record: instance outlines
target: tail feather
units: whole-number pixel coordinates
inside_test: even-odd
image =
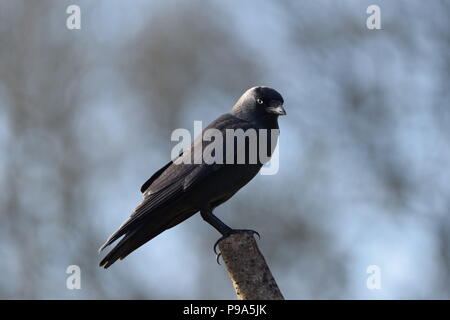
[[[124,251],[125,244],[127,243],[134,233],[133,233],[126,236],[108,253],[102,260],[99,265],[101,267],[107,268],[120,258],[123,255]]]
[[[123,259],[138,248],[148,241],[152,239],[167,229],[165,227],[161,227],[152,231],[146,230],[141,230],[141,228],[131,232],[124,237],[105,257],[100,263],[99,266],[106,269],[119,259],[121,260]]]
[[[99,249],[98,251],[99,253],[101,252],[108,246],[114,242],[128,232],[129,232],[131,226],[128,222],[130,221],[125,221],[118,229],[117,231],[113,233]]]
[[[125,224],[111,236],[99,250],[100,251],[121,237],[124,236],[119,242],[104,258],[99,265],[101,267],[107,268],[120,259],[122,260],[132,252],[164,231],[174,226],[183,221],[195,213],[196,209],[183,212],[176,211],[170,214],[166,211],[153,212],[152,219],[145,221],[135,221],[130,224]]]
[[[122,236],[125,235],[119,242],[105,257],[100,263],[100,267],[107,268],[119,259],[122,259],[148,241],[152,239],[167,229],[171,227],[170,222],[170,216],[163,211],[153,212],[152,219],[145,221],[136,221],[131,224],[126,224],[113,234],[100,249],[100,251]]]

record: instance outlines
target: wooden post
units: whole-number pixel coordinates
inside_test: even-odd
[[[222,240],[218,244],[221,254],[237,296],[238,300],[285,300],[280,291],[276,282],[264,258],[259,249],[252,233],[250,232],[242,232],[233,234]]]

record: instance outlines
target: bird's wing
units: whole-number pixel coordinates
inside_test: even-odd
[[[225,130],[239,128],[245,130],[251,127],[250,123],[235,117],[229,114],[225,114],[220,117],[203,130],[202,135],[196,138],[189,149],[187,150],[176,159],[161,169],[150,178],[143,187],[149,185],[144,192],[144,198],[141,204],[135,210],[131,217],[137,218],[150,211],[155,208],[159,207],[168,201],[173,201],[182,193],[187,191],[197,183],[214,171],[220,170],[225,165],[216,163],[212,164],[207,164],[200,160],[197,164],[195,160],[202,156],[202,152],[211,141],[205,141],[202,137],[205,131],[212,128],[219,130],[225,137]],[[203,146],[199,149],[200,144]]]
[[[193,166],[181,165],[176,165],[171,162],[165,166],[152,176],[144,185],[141,189],[142,190],[147,183],[149,185],[143,193],[144,197],[142,201],[135,209],[129,218],[120,226],[118,230],[111,235],[99,250],[101,251],[109,245],[125,234],[127,234],[131,231],[134,230],[142,219],[148,216],[157,209],[161,208],[172,201],[176,200],[182,193],[183,189],[183,180],[194,168]]]
[[[142,186],[141,190],[144,194],[143,201],[136,208],[128,220],[112,235],[100,249],[100,251],[113,242],[131,230],[141,220],[152,215],[152,212],[163,207],[176,200],[184,193],[199,183],[206,177],[213,172],[220,169],[225,165],[221,164],[192,163],[193,157],[197,157],[201,151],[211,142],[202,140],[202,135],[192,143],[191,148],[187,150],[180,157],[185,159],[190,156],[191,163],[182,163],[176,164],[171,161],[158,171]],[[223,132],[227,129],[239,128],[245,130],[251,126],[249,122],[237,118],[229,114],[225,114],[220,117],[209,125],[204,131],[211,128],[217,129]],[[202,149],[195,147],[202,143]]]
[[[164,166],[156,172],[142,185],[140,190],[142,194],[143,193],[144,193],[153,182],[164,172],[167,168],[173,164],[173,161],[170,161]]]

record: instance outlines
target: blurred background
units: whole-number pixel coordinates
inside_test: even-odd
[[[450,298],[450,88],[450,1],[286,1],[120,1],[0,0],[0,299],[94,299],[98,298],[199,299],[235,299],[225,267],[217,265],[211,248],[220,235],[196,215],[180,225],[167,231],[107,270],[100,269],[98,247],[129,215],[142,198],[139,189],[142,183],[168,161],[174,143],[169,138],[175,128],[193,129],[193,120],[201,120],[206,124],[227,111],[245,90],[256,85],[269,85],[283,94],[288,115],[280,119],[280,172],[272,176],[258,176],[227,203],[218,208],[215,213],[232,227],[257,229],[262,237],[258,243],[286,299],[369,299]],[[66,29],[66,8],[73,3],[81,7],[81,30]],[[66,289],[66,267],[77,264],[81,269],[81,290]],[[382,30],[368,30],[366,8],[372,4],[380,5]],[[366,285],[368,265],[380,266],[382,290],[369,290]]]

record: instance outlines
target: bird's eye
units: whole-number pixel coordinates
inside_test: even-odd
[[[259,98],[257,100],[258,105],[259,104],[263,104],[263,100]]]

